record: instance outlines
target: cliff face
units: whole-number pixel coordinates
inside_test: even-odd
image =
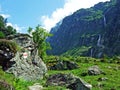
[[[48,51],[48,55],[49,54],[59,55],[64,53],[64,55],[81,55],[95,57],[101,57],[104,55],[112,56],[115,55],[119,55],[120,53],[119,49],[120,49],[120,8],[120,1],[118,0],[111,0],[110,2],[100,3],[97,4],[93,7],[86,9],[81,9],[77,11],[71,15],[66,17],[62,20],[62,23],[57,24],[57,26],[53,28],[52,28],[51,32],[53,35],[52,37],[48,38],[48,43],[49,41],[52,47],[52,50]]]
[[[3,39],[0,39],[0,66],[2,66],[3,70],[8,73],[14,74],[15,77],[20,78],[21,78],[28,81],[42,79],[47,70],[47,68],[45,64],[39,56],[37,48],[36,48],[34,43],[32,39],[29,35],[25,34],[22,34],[18,33],[20,34],[11,35],[7,36],[7,40]]]

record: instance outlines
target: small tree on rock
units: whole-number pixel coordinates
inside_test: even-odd
[[[42,29],[39,25],[35,28],[34,32],[31,27],[29,27],[28,32],[31,33],[32,31],[33,42],[34,40],[35,46],[38,50],[38,52],[39,54],[42,59],[46,56],[46,50],[50,48],[50,46],[48,42],[46,42],[46,38],[49,36],[50,36],[52,35],[47,32],[46,31],[43,27]]]

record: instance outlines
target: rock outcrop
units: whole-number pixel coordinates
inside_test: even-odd
[[[12,59],[15,55],[16,51],[17,52],[16,48],[16,44],[14,42],[4,39],[0,39],[0,66],[2,66],[2,69],[5,70],[10,66],[10,62],[12,64],[10,61],[10,59]],[[9,66],[8,64],[9,62]]]
[[[71,61],[65,61],[59,60],[55,63],[57,64],[53,64],[55,65],[49,67],[50,70],[71,70],[79,68],[79,67],[75,62]]]
[[[58,73],[60,74],[51,75],[47,80],[46,84],[52,86],[65,86],[65,87],[70,89],[73,90],[91,90],[92,87],[93,86],[85,82],[81,79],[71,74],[64,74]]]
[[[34,85],[28,87],[29,90],[43,90],[43,85],[42,87],[39,83],[35,83]]]
[[[9,60],[15,63],[12,66],[6,70],[6,72],[11,73],[12,73],[16,76],[15,77],[21,78],[25,80],[31,80],[42,79],[44,74],[45,74],[47,70],[46,66],[42,60],[38,55],[38,50],[36,49],[31,37],[29,35],[25,34],[18,34],[16,35],[8,36],[8,39],[14,41],[19,45],[19,49],[14,58],[13,58]]]
[[[89,75],[96,75],[103,74],[103,71],[97,66],[91,66],[93,67],[89,67],[88,72]]]

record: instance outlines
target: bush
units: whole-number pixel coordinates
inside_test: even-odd
[[[6,38],[5,37],[4,33],[0,31],[0,39]]]
[[[16,53],[18,49],[18,45],[14,42],[4,39],[0,39],[0,46],[2,50],[3,48],[1,47],[8,47],[12,52]]]

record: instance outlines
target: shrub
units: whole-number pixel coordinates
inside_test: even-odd
[[[0,31],[0,39],[6,38],[5,37],[4,33]]]
[[[12,52],[16,53],[18,49],[18,45],[16,43],[9,40],[4,39],[0,39],[0,47],[4,46],[2,47],[8,47]],[[1,47],[1,49],[2,49],[2,48]]]

